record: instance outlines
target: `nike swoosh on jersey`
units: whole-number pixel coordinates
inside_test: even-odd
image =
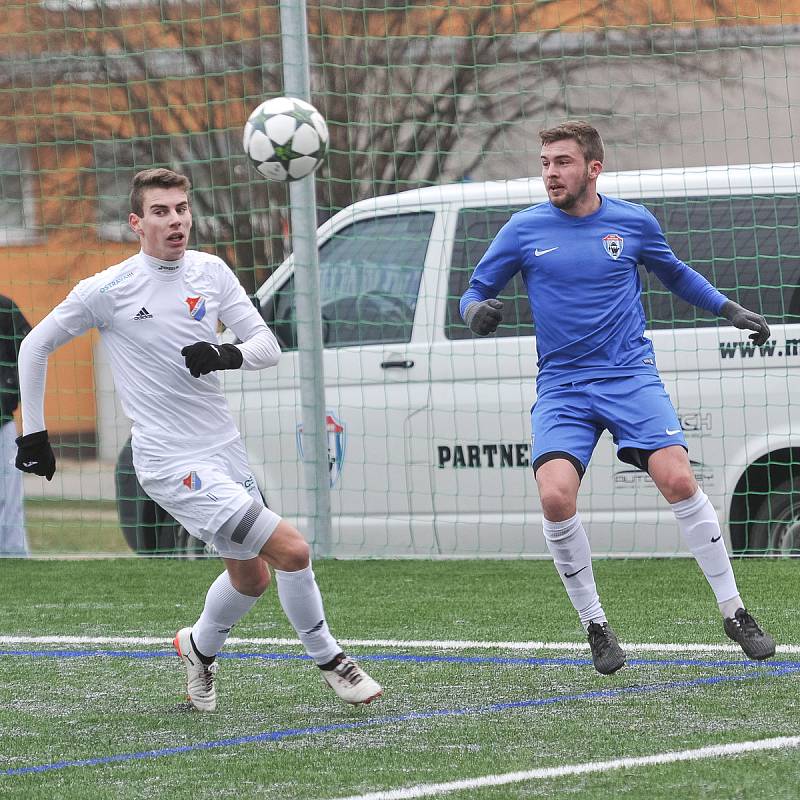
[[[720,537],[721,539],[721,534],[716,537],[712,537],[711,540],[712,543],[719,541]]]
[[[29,462],[23,462],[23,466],[26,468],[33,466],[38,464],[38,461],[31,461]]]
[[[681,432],[681,429],[672,430],[668,428],[666,430],[665,428],[665,433],[670,436],[675,435]]]
[[[537,257],[544,255],[559,249],[559,246],[541,250],[537,248],[534,251],[534,255]]]

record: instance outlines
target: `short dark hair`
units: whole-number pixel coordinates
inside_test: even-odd
[[[587,122],[579,120],[570,120],[551,128],[539,131],[540,140],[543,145],[569,139],[577,143],[587,162],[596,160],[602,163],[604,159],[604,147],[602,139],[598,131]]]
[[[182,189],[188,194],[191,189],[191,183],[188,177],[165,168],[152,168],[138,172],[133,178],[130,196],[130,207],[132,212],[141,217],[144,213],[143,201],[145,190],[152,188],[171,188],[176,187]]]

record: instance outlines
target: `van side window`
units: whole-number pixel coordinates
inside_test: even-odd
[[[459,213],[449,276],[445,326],[445,334],[448,339],[467,339],[475,337],[460,317],[459,302],[468,285],[472,272],[501,228],[519,208],[515,207],[494,208],[464,209]],[[497,331],[497,337],[533,336],[534,330],[531,311],[526,288],[518,272],[499,297],[504,304],[503,321]]]
[[[357,222],[339,231],[322,245],[319,252],[320,272],[320,293],[324,345],[333,348],[355,345],[399,343],[410,341],[419,287],[435,215],[432,211],[382,216]],[[275,333],[284,350],[296,349],[296,319],[294,303],[294,277],[290,277],[274,295],[263,303],[262,316]]]
[[[703,275],[724,294],[747,308],[762,314],[773,324],[800,322],[800,206],[796,195],[692,197],[646,199],[641,201],[658,219],[669,243],[677,256]],[[666,290],[658,280],[642,269],[643,303],[649,328],[656,329],[727,325],[728,323],[686,303]]]

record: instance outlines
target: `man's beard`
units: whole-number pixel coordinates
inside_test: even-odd
[[[550,201],[553,205],[561,210],[569,210],[573,208],[585,197],[589,183],[586,179],[578,192],[574,193],[567,192],[561,197],[557,199],[550,198]]]

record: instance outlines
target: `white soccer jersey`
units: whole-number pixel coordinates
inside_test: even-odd
[[[51,312],[58,325],[74,337],[96,326],[110,359],[114,380],[124,411],[132,422],[134,462],[140,464],[207,455],[218,451],[239,437],[215,372],[195,379],[186,367],[181,348],[199,341],[217,342],[217,325],[220,320],[242,338],[240,331],[268,330],[234,274],[219,257],[189,249],[178,266],[150,264],[140,253],[77,284],[64,301]]]

